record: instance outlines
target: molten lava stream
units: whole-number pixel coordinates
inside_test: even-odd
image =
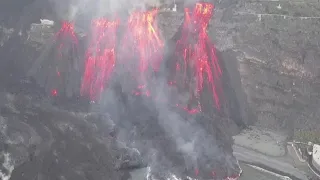
[[[88,50],[87,48],[86,59],[85,70],[82,81],[81,88],[81,95],[88,95],[92,101],[98,100],[107,83],[111,76],[114,69],[116,59],[115,55],[116,37],[116,33],[118,25],[118,21],[110,21],[106,19],[97,19],[92,22],[92,31],[91,40]]]
[[[215,47],[210,41],[207,32],[208,23],[212,16],[214,6],[209,3],[197,3],[191,15],[188,8],[185,9],[185,17],[183,27],[180,38],[176,45],[176,53],[177,59],[175,73],[176,73],[175,82],[182,82],[181,85],[177,84],[178,88],[183,89],[189,89],[190,95],[188,106],[186,109],[189,113],[196,113],[201,111],[200,95],[202,95],[204,87],[209,87],[210,91],[212,94],[212,98],[217,108],[220,109],[220,103],[218,90],[220,88],[220,77],[222,74],[215,52]],[[196,102],[197,106],[193,109],[192,106]]]
[[[122,42],[122,51],[129,55],[129,57],[122,58],[123,63],[127,63],[124,61],[133,61],[138,58],[138,63],[135,62],[131,63],[135,67],[127,67],[128,69],[137,80],[139,85],[133,92],[136,95],[143,95],[150,96],[149,88],[149,84],[151,80],[153,73],[158,71],[162,58],[163,49],[164,45],[160,37],[155,18],[158,12],[156,9],[150,11],[144,12],[139,11],[135,12],[129,17],[127,29],[124,35],[124,38]],[[139,72],[135,72],[136,69]]]
[[[77,62],[74,56],[78,54],[77,53],[78,40],[76,36],[73,23],[67,21],[63,21],[60,29],[55,35],[55,39],[57,48],[56,48],[58,52],[57,53],[55,59],[56,59],[54,69],[55,67],[55,77],[48,77],[51,78],[57,78],[57,80],[50,81],[50,82],[54,83],[49,86],[58,86],[51,89],[51,95],[53,96],[57,96],[58,94],[58,89],[62,88],[64,89],[68,88],[65,86],[70,86],[70,84],[67,84],[70,74],[68,73],[72,73],[74,72],[70,72],[70,66],[74,68]]]

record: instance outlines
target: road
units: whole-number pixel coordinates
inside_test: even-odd
[[[245,164],[241,163],[240,162],[241,169],[242,167],[243,172],[239,180],[281,180],[281,178],[273,175],[269,173],[263,172],[253,168]]]
[[[235,145],[233,148],[234,152],[234,156],[240,161],[248,162],[249,163],[258,164],[266,167],[270,167],[270,169],[275,169],[282,172],[286,174],[288,174],[298,179],[304,180],[308,180],[307,174],[305,172],[298,169],[291,165],[291,164],[281,160],[279,158],[267,156],[263,154]]]
[[[234,154],[236,158],[240,161],[256,164],[262,165],[266,167],[271,167],[272,168],[290,175],[296,178],[291,179],[308,180],[306,173],[294,167],[290,164],[278,158],[274,157],[267,156],[263,154],[238,146],[234,145]],[[239,180],[281,180],[290,179],[289,177],[277,176],[275,173],[266,171],[264,172],[244,163],[240,163],[241,169],[242,167],[243,172]],[[146,175],[147,168],[143,169],[136,170],[131,172],[132,180],[138,180],[143,179]]]
[[[283,178],[278,177],[270,173],[263,172],[253,168],[243,163],[240,163],[241,169],[242,167],[243,172],[239,180],[283,180]],[[131,174],[132,177],[131,180],[140,180],[145,179],[147,171],[147,168],[142,168],[144,169],[140,169],[132,171]]]

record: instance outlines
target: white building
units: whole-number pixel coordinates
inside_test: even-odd
[[[320,145],[316,144],[315,145],[314,143],[313,148],[312,163],[315,168],[320,171]]]

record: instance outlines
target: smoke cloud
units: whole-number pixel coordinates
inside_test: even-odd
[[[145,10],[151,7],[155,7],[158,8],[171,6],[175,3],[179,3],[181,5],[185,5],[194,3],[199,0],[96,0],[92,1],[88,0],[56,0],[58,1],[51,0],[51,4],[52,3],[57,15],[64,20],[73,20],[80,14],[89,14],[96,17],[100,17],[115,14],[122,15],[122,13],[130,13],[137,9],[141,10]]]
[[[223,147],[223,138],[219,137],[218,127],[215,127],[212,117],[206,117],[203,115],[197,115],[191,116],[180,110],[174,106],[173,99],[179,99],[180,102],[187,102],[190,95],[179,94],[175,88],[167,85],[166,76],[169,72],[166,68],[162,68],[160,76],[154,79],[152,83],[155,87],[151,89],[152,93],[155,96],[151,98],[141,97],[135,97],[131,95],[131,90],[138,82],[128,82],[128,76],[123,69],[116,69],[115,75],[99,101],[92,105],[92,111],[97,111],[102,113],[109,112],[117,127],[117,137],[121,142],[125,142],[124,147],[136,148],[151,167],[151,171],[165,171],[179,174],[183,174],[184,170],[192,171],[200,168],[205,171],[209,172],[225,163],[222,167],[229,167],[236,163],[234,158],[230,157]],[[173,4],[173,0],[100,0],[93,1],[87,0],[68,0],[71,2],[61,1],[52,1],[56,11],[62,20],[75,21],[82,14],[87,14],[92,17],[98,17],[127,14],[129,14],[136,9],[145,10],[149,7],[161,7],[165,5]],[[179,1],[188,4],[193,3],[195,0]],[[169,51],[163,57],[171,57],[169,54],[174,52]],[[173,59],[164,59],[163,64]],[[126,67],[126,69],[131,69],[134,67]],[[121,52],[125,54],[128,52]]]
[[[223,146],[223,137],[219,137],[218,127],[214,127],[213,119],[200,115],[191,116],[180,110],[174,106],[173,99],[179,99],[180,102],[188,102],[189,95],[177,93],[176,89],[167,85],[166,74],[168,74],[167,69],[163,67],[160,77],[155,78],[152,83],[156,87],[151,89],[153,96],[152,98],[131,96],[131,90],[138,82],[128,82],[127,73],[121,69],[116,69],[116,76],[113,77],[108,89],[105,90],[100,101],[92,106],[92,111],[110,112],[111,116],[118,128],[117,133],[117,137],[121,142],[125,142],[125,146],[138,149],[141,154],[153,173],[165,172],[175,174],[182,177],[186,168],[190,172],[194,172],[195,169],[200,169],[208,174],[214,169],[218,169],[222,167],[233,167],[236,163],[235,159],[228,155]],[[84,12],[84,7],[88,9],[92,6],[98,7],[94,16],[104,16],[108,14],[121,13],[129,13],[137,9],[146,10],[149,6],[160,7],[164,4],[169,4],[173,1],[147,0],[135,0],[131,1],[125,0],[112,1],[100,0],[95,3],[83,1],[77,4],[83,4],[74,7],[72,12]],[[167,52],[163,57],[169,57],[171,52]],[[163,65],[172,59],[164,59]],[[193,2],[189,0],[183,2],[188,4]],[[78,13],[70,13],[73,15]],[[130,69],[130,66],[125,69]],[[167,174],[165,176],[171,176]]]
[[[80,14],[86,14],[91,13],[89,14],[95,17],[99,17],[109,15],[116,13],[131,12],[136,9],[140,9],[145,10],[147,6],[156,7],[160,7],[162,1],[158,0],[96,0],[92,1],[88,0],[73,0],[65,1],[59,0],[57,1],[50,1],[54,6],[56,13],[60,18],[64,20],[68,20],[72,21]]]

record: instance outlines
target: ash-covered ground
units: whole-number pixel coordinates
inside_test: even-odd
[[[240,108],[239,95],[234,88],[239,79],[233,79],[234,73],[238,72],[235,58],[227,53],[218,53],[219,62],[224,72],[223,76],[224,102],[222,112],[213,111],[211,102],[205,102],[204,114],[190,115],[169,103],[154,101],[144,97],[136,97],[125,91],[123,87],[125,83],[116,79],[103,94],[101,101],[91,103],[87,100],[77,96],[78,92],[73,89],[80,77],[76,75],[73,84],[64,84],[71,86],[71,96],[51,97],[45,87],[55,80],[39,84],[38,78],[49,77],[52,57],[48,52],[52,50],[50,38],[57,29],[33,29],[31,23],[35,23],[41,18],[50,17],[59,21],[59,16],[42,7],[50,8],[50,3],[35,1],[29,4],[5,4],[7,8],[14,8],[9,12],[4,10],[0,51],[1,57],[1,109],[0,113],[2,162],[1,172],[1,179],[52,179],[100,179],[121,180],[130,179],[130,170],[139,168],[150,167],[149,178],[158,179],[196,177],[202,179],[223,179],[229,176],[237,176],[240,171],[236,160],[232,154],[232,135],[236,134],[244,124],[246,104]],[[183,19],[183,11],[174,13],[168,12],[159,15],[159,22],[162,33],[166,40],[166,55],[170,54],[170,48],[174,43]],[[160,78],[156,90],[158,96],[163,100],[169,99],[168,89]],[[82,48],[86,43],[83,36],[78,32],[80,41],[79,52],[85,54]],[[177,21],[171,22],[170,16],[175,17]],[[174,27],[170,32],[166,32],[170,27]],[[33,78],[28,77],[30,71]],[[68,94],[67,87],[64,95]]]

